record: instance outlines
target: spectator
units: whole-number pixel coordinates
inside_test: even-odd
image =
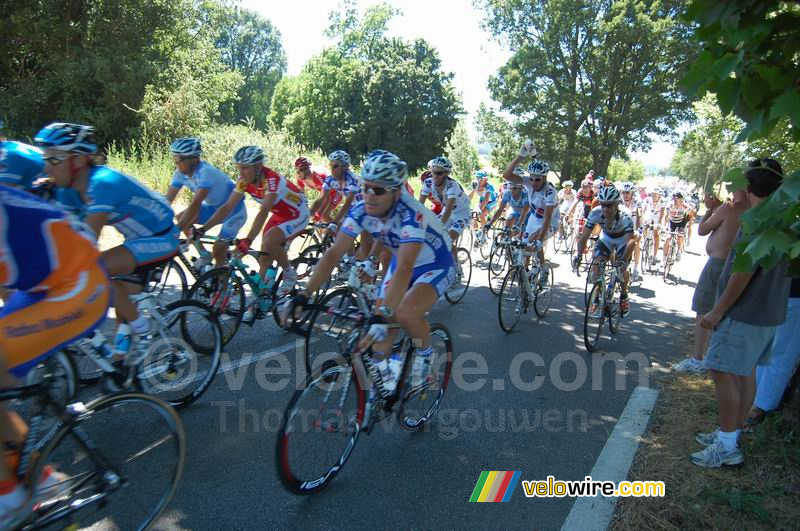
[[[707,209],[698,227],[698,234],[702,236],[709,235],[706,244],[707,262],[702,271],[696,286],[692,302],[692,309],[696,314],[693,355],[672,366],[677,371],[698,374],[705,372],[703,361],[708,345],[711,331],[701,326],[702,317],[713,309],[719,280],[724,264],[740,226],[740,216],[749,206],[747,192],[742,190],[734,193],[732,202],[723,203],[713,196],[706,196],[704,203]]]
[[[701,325],[713,331],[710,340],[705,365],[714,381],[719,410],[719,428],[712,433],[698,434],[696,440],[707,448],[691,455],[692,462],[698,466],[711,467],[741,464],[744,459],[737,442],[755,395],[755,366],[768,363],[772,348],[773,340],[777,327],[785,322],[790,284],[787,274],[788,264],[784,262],[768,270],[756,264],[747,272],[731,272],[736,253],[735,247],[729,254],[720,277],[714,308],[702,318]],[[748,197],[753,208],[766,200],[782,183],[782,168],[774,159],[765,158],[752,161],[746,171]],[[740,228],[734,243],[743,236]]]
[[[756,395],[754,403],[746,420],[746,426],[753,426],[761,422],[766,414],[778,408],[787,386],[791,379],[800,356],[800,279],[792,279],[786,321],[776,331],[772,353],[769,365],[756,367]]]

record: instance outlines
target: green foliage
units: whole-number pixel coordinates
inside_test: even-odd
[[[462,118],[458,123],[450,139],[448,140],[445,154],[451,161],[454,167],[451,175],[462,183],[469,183],[472,179],[473,172],[479,168],[479,158],[477,150],[471,140],[464,121]]]
[[[636,160],[627,160],[616,158],[612,158],[609,164],[607,173],[607,177],[615,182],[638,182],[644,179],[645,175],[645,168],[643,162]]]
[[[489,83],[490,92],[503,108],[517,117],[514,127],[521,135],[532,138],[542,154],[562,168],[562,179],[580,176],[591,165],[599,175],[605,174],[611,158],[632,149],[643,150],[651,144],[651,134],[669,136],[687,113],[688,103],[676,86],[695,54],[686,39],[687,26],[676,20],[679,0],[549,0],[538,2],[522,0],[476,0],[488,12],[487,26],[496,37],[506,40],[515,54]]]
[[[394,11],[384,5],[372,6],[359,20],[351,3],[345,5],[345,11],[332,15],[332,25],[329,34],[338,40],[337,46],[329,48],[310,60],[298,76],[283,79],[276,88],[270,113],[271,124],[290,133],[303,144],[327,151],[338,149],[346,149],[357,163],[371,149],[382,148],[396,152],[407,162],[412,170],[422,168],[433,153],[442,152],[457,123],[458,115],[462,112],[460,100],[451,83],[452,74],[442,72],[437,52],[424,40],[408,42],[385,36],[386,25]]]
[[[751,149],[759,151],[777,149],[758,140],[773,136],[777,143],[786,145],[785,153],[796,165],[797,142],[800,138],[800,66],[797,61],[800,50],[800,6],[793,2],[784,1],[764,2],[749,0],[733,0],[723,3],[713,0],[691,0],[684,17],[698,25],[692,38],[703,47],[698,59],[681,83],[688,92],[701,95],[708,91],[716,94],[717,102],[724,115],[732,113],[742,120],[744,128],[736,139],[753,141]],[[787,174],[781,187],[760,205],[748,211],[743,217],[744,239],[738,244],[736,270],[749,269],[755,264],[769,267],[786,260],[790,260],[794,274],[800,274],[800,249],[796,244],[800,239],[800,172],[797,167],[783,166]],[[741,169],[733,169],[723,178],[739,186],[743,182]]]
[[[515,131],[513,126],[510,122],[498,115],[482,103],[479,108],[476,124],[482,142],[486,142],[492,146],[490,157],[492,166],[503,171],[512,159],[517,155],[522,139]]]

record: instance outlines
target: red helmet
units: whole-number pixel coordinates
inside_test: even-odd
[[[311,164],[311,162],[308,158],[304,157],[300,157],[295,160],[294,165],[296,169],[301,169],[310,168]]]

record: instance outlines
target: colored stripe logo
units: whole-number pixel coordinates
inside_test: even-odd
[[[521,475],[521,471],[483,471],[480,476],[471,496],[468,502],[509,502]]]

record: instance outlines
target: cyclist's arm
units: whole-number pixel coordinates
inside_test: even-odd
[[[503,174],[503,179],[516,183],[523,183],[523,178],[515,174],[514,175],[514,170],[519,164],[523,159],[523,157],[517,156],[509,164],[505,170]]]
[[[255,239],[261,230],[271,210],[277,201],[278,197],[277,193],[270,193],[265,195],[263,201],[247,236],[247,238],[251,243]]]
[[[332,221],[337,225],[341,225],[343,219],[349,211],[355,196],[354,192],[349,192],[345,198],[343,204],[335,216]]]
[[[92,213],[87,215],[85,219],[85,223],[94,233],[98,240],[103,227],[107,224],[109,213],[105,212],[98,212],[96,213]]]
[[[578,241],[577,250],[577,256],[580,257],[583,255],[586,245],[591,236],[594,229],[594,224],[590,227],[587,223],[584,227],[582,232]]]
[[[482,200],[480,204],[479,209],[481,212],[485,209],[487,204],[489,203],[490,197],[489,193],[487,192],[485,199]]]
[[[314,268],[311,276],[305,288],[302,293],[309,297],[315,292],[329,279],[334,268],[338,265],[341,258],[352,248],[355,238],[351,236],[344,231],[339,231],[333,244],[324,254]]]
[[[386,306],[395,311],[399,305],[408,289],[413,273],[414,266],[423,244],[416,242],[409,242],[400,244],[395,258],[396,262],[395,269],[385,295],[382,305]]]
[[[171,205],[173,203],[176,197],[180,190],[180,188],[172,185],[170,185],[165,196]]]
[[[324,191],[323,194],[314,204],[316,206],[318,201],[322,203],[318,206],[319,210],[320,217],[324,219],[329,216],[330,211],[332,203],[330,196],[328,191]]]
[[[727,204],[723,204],[711,213],[710,216],[704,216],[698,226],[698,235],[705,236],[709,234],[721,226],[724,220],[724,212]]]
[[[530,206],[529,204],[525,204],[520,214],[519,220],[517,225],[521,228],[527,217],[530,210]]]
[[[442,215],[441,218],[442,223],[446,223],[449,219],[453,211],[456,198],[452,197],[447,200],[446,206]]]
[[[488,223],[489,225],[493,225],[494,223],[500,216],[505,210],[508,202],[502,201],[500,204],[499,208],[497,210],[492,216],[489,222]]]
[[[310,207],[310,216],[313,217],[319,210],[320,212],[325,203],[325,199],[327,198],[327,194],[318,197]]]
[[[424,206],[425,203],[427,198],[427,195],[423,195],[421,191],[418,199],[420,203]]]
[[[184,231],[193,224],[197,217],[201,207],[202,203],[207,197],[210,191],[207,187],[202,189],[198,189],[195,193],[192,201],[189,206],[181,215],[181,221],[179,225],[179,230]]]
[[[212,228],[223,221],[226,218],[236,205],[244,199],[244,195],[235,191],[232,191],[229,196],[228,200],[202,225],[201,230],[206,231]]]

